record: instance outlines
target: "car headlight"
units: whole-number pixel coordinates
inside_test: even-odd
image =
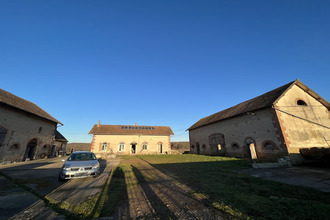
[[[95,163],[92,168],[93,169],[99,168],[100,167],[99,163]]]
[[[65,171],[71,170],[70,166],[68,165],[64,165],[63,168],[63,170],[67,170]]]

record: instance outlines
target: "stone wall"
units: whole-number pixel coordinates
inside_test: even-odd
[[[277,158],[287,154],[286,148],[284,144],[276,117],[275,112],[272,108],[268,108],[256,111],[224,120],[216,123],[205,126],[189,131],[191,152],[210,155],[221,155],[235,157],[250,157],[250,152],[248,143],[248,140],[253,140],[258,158],[266,160],[276,160]],[[221,146],[221,151],[219,151],[218,147],[211,146],[209,137],[215,134],[223,135],[224,142]],[[270,143],[275,147],[272,149],[267,147],[268,143]]]
[[[300,149],[304,148],[321,147],[329,147],[330,133],[330,115],[328,109],[313,97],[297,86],[295,85],[290,89],[273,105],[277,110],[276,112],[279,119],[285,140],[293,164],[301,163],[303,159],[300,154]]]
[[[44,157],[48,154],[50,150],[53,143],[55,131],[57,123],[47,120],[26,112],[1,104],[0,105],[0,127],[7,132],[5,136],[2,144],[0,147],[0,161],[22,161],[26,152],[27,147],[29,143],[34,140],[36,141],[36,147],[31,159],[36,159]]]

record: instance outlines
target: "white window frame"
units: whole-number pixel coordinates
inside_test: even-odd
[[[148,144],[147,143],[143,143],[142,146],[142,150],[147,150],[148,146]]]
[[[108,143],[104,142],[105,143],[102,143],[101,147],[101,151],[107,151]]]
[[[119,144],[118,147],[118,151],[120,152],[125,151],[125,144]]]

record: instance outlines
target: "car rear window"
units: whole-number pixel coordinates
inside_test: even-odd
[[[75,153],[77,154],[72,154],[68,159],[69,161],[73,161],[88,160],[96,160],[96,156],[92,153]]]

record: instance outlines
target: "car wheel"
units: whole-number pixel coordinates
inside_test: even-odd
[[[100,173],[97,173],[97,174],[92,177],[94,178],[98,178],[100,175]]]
[[[62,176],[61,172],[58,176],[58,181],[60,182],[64,182],[65,180]]]

